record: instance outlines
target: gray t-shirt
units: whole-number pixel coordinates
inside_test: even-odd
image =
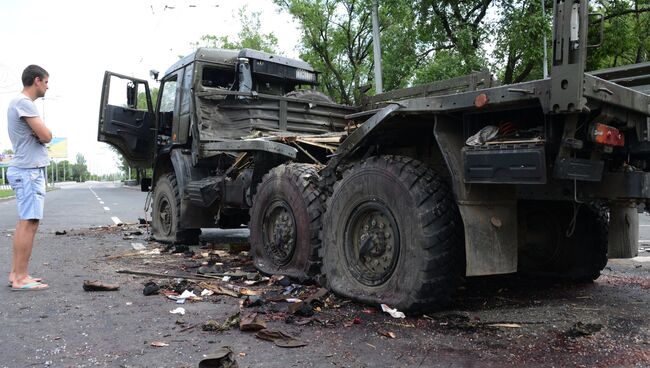
[[[7,113],[8,129],[9,137],[13,145],[14,156],[10,163],[10,166],[21,168],[32,168],[45,167],[49,165],[49,158],[47,149],[45,145],[39,141],[37,137],[33,135],[33,131],[24,118],[27,117],[38,117],[39,113],[37,108],[33,101],[28,97],[21,93],[9,103]]]

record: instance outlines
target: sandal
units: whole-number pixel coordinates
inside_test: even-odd
[[[12,285],[12,291],[27,291],[44,290],[49,288],[49,286],[40,282],[31,282],[18,287],[13,287]]]
[[[31,282],[35,282],[40,283],[44,280],[43,279],[38,277],[34,277],[28,276],[31,280]],[[13,281],[8,281],[8,285],[10,288],[13,284]]]

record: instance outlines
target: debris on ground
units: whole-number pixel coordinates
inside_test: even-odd
[[[389,338],[394,339],[396,338],[396,334],[393,332],[381,329],[380,329],[377,331],[379,335],[384,336]]]
[[[405,314],[404,313],[399,311],[396,309],[391,308],[385,304],[381,304],[382,311],[387,313],[391,315],[394,318],[405,318]]]
[[[569,337],[582,337],[591,335],[601,330],[603,326],[602,324],[594,323],[587,323],[577,322],[570,327],[565,333]]]
[[[278,330],[263,329],[257,332],[255,336],[260,339],[274,342],[276,346],[287,348],[293,348],[307,346],[308,344],[282,331]]]
[[[154,347],[164,347],[169,346],[169,344],[161,341],[152,341],[150,345]]]
[[[66,230],[58,231],[59,230],[55,231],[55,235],[66,235],[67,233],[67,231]]]
[[[253,313],[248,312],[240,314],[240,320],[239,325],[241,331],[256,331],[261,330],[266,328],[266,322],[263,317],[254,312]]]
[[[184,308],[180,307],[179,307],[175,309],[170,311],[170,313],[175,314],[185,315],[186,312]]]
[[[147,296],[151,295],[155,295],[159,294],[160,287],[154,282],[153,281],[149,281],[144,285],[143,294],[143,295]]]
[[[141,243],[131,243],[132,248],[135,250],[144,250],[147,248]]]
[[[201,368],[238,368],[238,364],[235,359],[234,353],[229,346],[224,346],[212,353],[204,356],[204,358],[199,362],[198,367]]]
[[[98,280],[84,280],[83,285],[83,290],[86,291],[114,291],[119,289],[119,285],[117,284],[111,284],[102,282]]]

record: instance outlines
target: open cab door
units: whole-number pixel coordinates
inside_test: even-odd
[[[107,143],[115,147],[122,154],[132,167],[149,168],[153,163],[155,143],[155,135],[154,114],[150,90],[147,81],[118,74],[107,71],[104,78],[101,98],[98,128],[98,141]]]

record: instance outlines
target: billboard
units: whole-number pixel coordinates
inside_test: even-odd
[[[67,159],[68,155],[67,148],[68,145],[67,138],[57,137],[53,137],[50,143],[47,145],[49,157],[52,158],[60,158]]]

